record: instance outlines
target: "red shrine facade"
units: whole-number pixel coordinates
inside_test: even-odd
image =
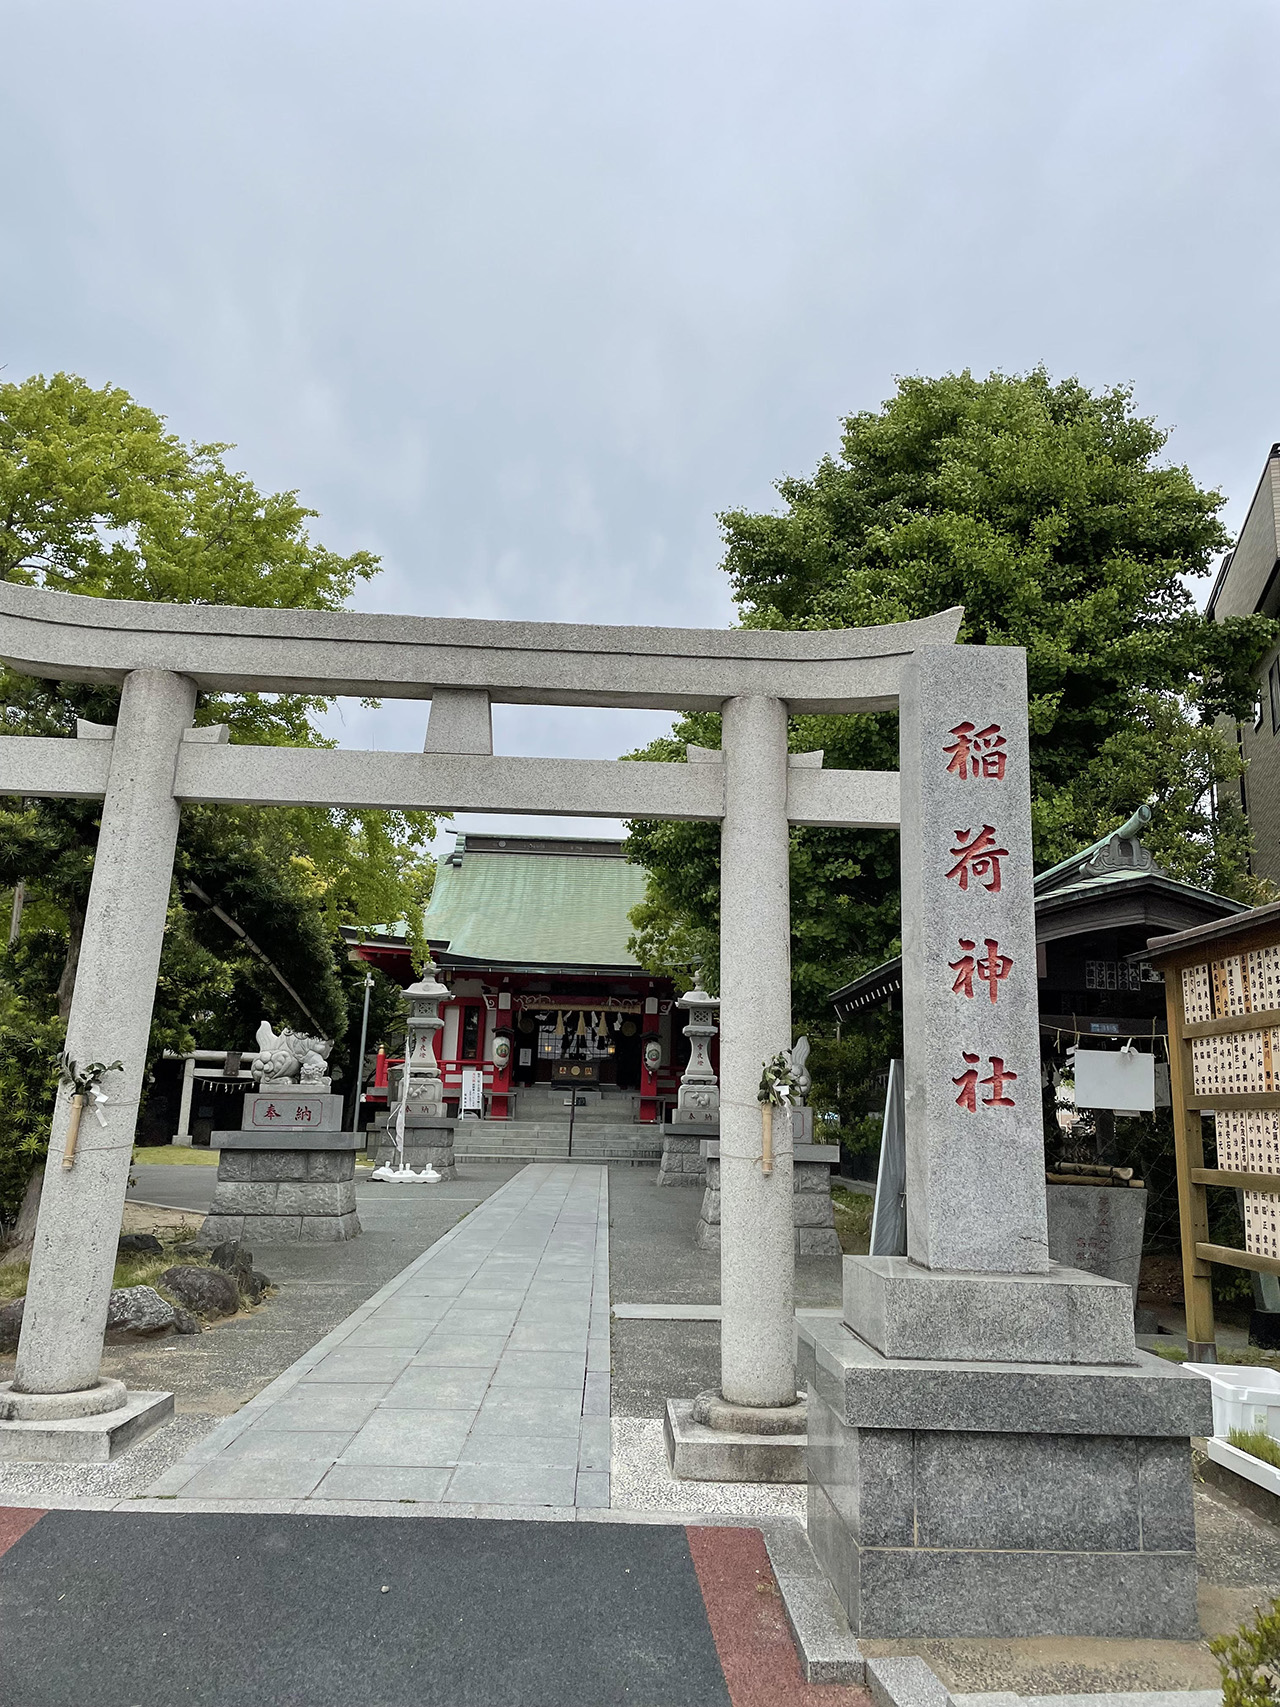
[[[623,1122],[658,1123],[674,1100],[689,1051],[672,981],[645,973],[628,950],[630,910],[643,898],[643,871],[627,862],[617,840],[467,834],[441,863],[424,922],[439,980],[449,988],[436,1045],[449,1113],[468,1111],[493,1121],[547,1118],[574,1085],[604,1116]],[[415,976],[408,944],[393,932],[347,932],[353,954],[407,987]]]

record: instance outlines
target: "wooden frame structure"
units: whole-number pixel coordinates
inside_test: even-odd
[[[1265,1231],[1265,1220],[1280,1222],[1280,902],[1174,935],[1149,939],[1149,960],[1165,977],[1172,1103],[1188,1344],[1191,1361],[1217,1361],[1210,1267],[1214,1264],[1280,1275],[1280,1245]],[[1238,1250],[1209,1242],[1207,1190],[1214,1187],[1238,1190],[1266,1201],[1246,1206],[1246,1243],[1274,1248]],[[1217,1154],[1245,1161],[1261,1153],[1266,1166],[1205,1167],[1203,1114],[1217,1116]]]

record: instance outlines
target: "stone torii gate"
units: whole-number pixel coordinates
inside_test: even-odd
[[[18,671],[50,679],[114,683],[123,689],[116,727],[81,725],[77,738],[0,738],[0,794],[102,799],[101,824],[66,1046],[75,1060],[124,1063],[106,1079],[102,1122],[85,1120],[74,1168],[61,1166],[70,1094],[57,1096],[15,1378],[0,1388],[0,1419],[44,1425],[116,1411],[127,1401],[121,1383],[100,1380],[100,1359],[182,804],[196,802],[720,820],[722,828],[721,991],[722,1395],[729,1404],[761,1410],[795,1401],[791,1141],[783,1135],[769,1178],[761,1173],[761,1119],[756,1094],[763,1061],[791,1043],[788,826],[895,829],[902,816],[899,774],[821,769],[821,754],[788,755],[787,714],[851,714],[896,708],[905,669],[924,676],[973,649],[952,647],[961,612],[881,628],[803,633],[587,626],[114,601],[0,585],[0,658]],[[298,693],[431,700],[423,754],[228,745],[226,729],[191,726],[198,692]],[[722,712],[722,750],[689,752],[689,764],[500,757],[492,753],[492,702]],[[0,1420],[0,1456],[22,1449]]]

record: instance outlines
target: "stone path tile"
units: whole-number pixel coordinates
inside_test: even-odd
[[[608,1169],[580,1164],[534,1164],[522,1170],[205,1440],[147,1492],[210,1509],[247,1499],[295,1500],[300,1511],[358,1504],[400,1514],[425,1505],[468,1516],[506,1511],[541,1516],[608,1507],[610,1492],[609,1408]]]

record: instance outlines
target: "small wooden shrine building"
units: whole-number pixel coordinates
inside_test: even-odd
[[[498,1121],[546,1116],[563,1098],[563,1063],[582,1066],[599,1113],[621,1121],[657,1122],[675,1096],[686,1050],[672,981],[645,973],[627,949],[630,911],[644,898],[644,871],[626,860],[619,840],[465,834],[441,862],[423,923],[440,978],[449,988],[438,1046],[447,1104],[456,1113],[467,1067],[483,1072],[483,1117]],[[406,986],[414,977],[407,943],[393,933],[348,933],[354,953]]]
[[[1037,949],[1037,976],[1042,1046],[1046,1058],[1059,1054],[1065,1045],[1090,1039],[1162,1038],[1167,1032],[1163,980],[1143,959],[1150,936],[1182,931],[1248,910],[1244,904],[1168,877],[1138,838],[1152,812],[1144,806],[1121,828],[1037,876],[1034,883]],[[879,966],[835,991],[830,998],[841,1023],[854,1022],[859,1013],[883,1004],[893,1010],[901,1004],[901,960]]]

